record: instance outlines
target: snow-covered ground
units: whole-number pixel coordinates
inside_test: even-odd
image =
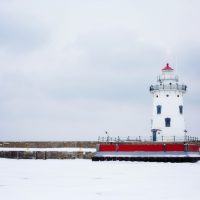
[[[200,176],[200,162],[196,163],[155,163],[133,162],[93,162],[90,160],[24,160],[0,159],[0,199],[5,200],[60,200],[64,199],[75,200],[96,200],[100,199],[104,200],[108,200],[112,199],[117,200],[188,200],[199,200],[200,198],[199,184]]]

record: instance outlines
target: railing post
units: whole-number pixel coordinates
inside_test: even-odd
[[[107,136],[107,142],[109,142],[109,136]]]

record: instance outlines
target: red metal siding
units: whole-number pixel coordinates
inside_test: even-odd
[[[193,152],[199,152],[200,150],[200,146],[191,144],[188,146],[188,151]]]
[[[163,151],[163,145],[146,145],[134,144],[136,145],[132,144],[127,145],[125,144],[121,144],[120,146],[119,144],[118,151],[126,152],[139,151],[147,151],[152,152],[159,151]]]
[[[184,151],[184,144],[166,144],[166,151]]]
[[[155,143],[155,145],[151,144],[142,144],[144,145],[138,144],[115,144],[117,145],[109,144],[100,144],[99,149],[99,151],[103,152],[110,151],[108,152],[119,151],[126,152],[143,151],[148,151],[152,152],[159,151],[163,151],[163,145],[161,144],[156,145]]]
[[[99,149],[99,151],[103,152],[110,151],[108,152],[116,151],[116,145],[114,144],[115,145],[109,144],[100,144]]]
[[[172,152],[174,151],[179,152],[183,152],[185,151],[185,147],[184,144],[146,144],[100,144],[99,146],[99,150],[97,151],[104,152],[113,152],[117,151],[122,152],[133,152],[137,151],[146,152],[164,152],[164,151],[168,152]],[[199,152],[199,150],[200,146],[198,145],[189,144],[188,147],[188,151],[191,152]]]

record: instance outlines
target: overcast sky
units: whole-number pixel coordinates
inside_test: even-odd
[[[200,131],[199,127],[200,119],[200,30],[199,22],[200,18],[200,0],[170,0],[164,1],[154,0],[43,0],[0,0],[0,140],[93,140],[100,136],[105,136],[105,129],[109,132],[111,136],[150,136],[150,123],[152,112],[152,97],[149,91],[149,86],[155,83],[157,75],[161,74],[161,70],[168,61],[180,77],[180,82],[188,84],[188,91],[185,96],[184,103],[186,127],[190,135],[200,136]]]

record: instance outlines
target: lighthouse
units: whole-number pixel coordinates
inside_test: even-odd
[[[162,74],[157,77],[157,84],[150,86],[150,91],[153,97],[153,114],[151,126],[152,135],[153,141],[170,141],[175,139],[178,140],[183,140],[186,133],[185,126],[184,118],[183,95],[186,93],[187,87],[185,84],[179,84],[179,80],[178,76],[174,73],[174,69],[167,63],[165,67],[162,70]]]
[[[162,73],[157,78],[157,84],[150,86],[150,91],[153,97],[153,114],[151,132],[152,130],[152,136],[150,140],[149,139],[133,138],[127,137],[127,139],[121,139],[118,135],[118,138],[110,139],[109,138],[100,140],[96,148],[96,152],[92,159],[94,161],[133,161],[166,162],[196,162],[200,160],[200,141],[198,138],[189,136],[185,137],[186,131],[185,129],[184,118],[183,95],[186,93],[187,87],[185,84],[179,84],[178,76],[174,73],[174,69],[167,63],[165,67],[162,69]]]

